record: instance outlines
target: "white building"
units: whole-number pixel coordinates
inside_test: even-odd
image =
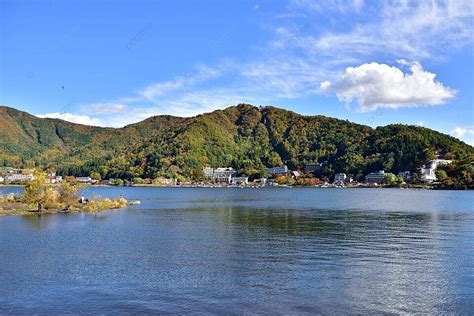
[[[238,177],[232,177],[231,180],[231,184],[236,185],[240,184],[247,185],[248,183],[248,177],[240,176],[236,176]]]
[[[386,174],[384,170],[380,170],[380,171],[368,174],[365,178],[367,183],[378,184],[384,183],[386,178]]]
[[[81,183],[88,183],[92,182],[92,178],[90,177],[77,177],[76,180]]]
[[[1,176],[0,177],[0,183],[4,183],[5,179]]]
[[[235,173],[234,169],[230,167],[224,168],[215,168],[215,169],[208,167],[207,167],[202,170],[207,178],[215,179],[218,183],[219,182],[231,183],[232,179],[232,177]]]
[[[334,179],[334,184],[337,185],[344,185],[345,181],[346,181],[347,175],[344,173],[336,173]]]
[[[451,164],[453,160],[436,159],[428,161],[420,170],[421,178],[420,176],[421,181],[426,182],[432,182],[437,180],[436,174],[436,170],[438,166],[443,165]]]
[[[217,182],[223,182],[230,183],[232,178],[232,176],[235,172],[235,170],[233,168],[229,167],[230,168],[218,168],[214,169],[214,173],[213,178],[215,178]]]
[[[25,182],[33,180],[35,177],[31,174],[25,174],[17,173],[13,173],[7,177],[7,181],[10,182]]]

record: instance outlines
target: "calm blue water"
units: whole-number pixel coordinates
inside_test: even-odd
[[[411,313],[460,313],[469,314],[474,312],[474,192],[387,189],[273,189],[121,188],[90,188],[83,193],[88,196],[124,197],[141,201],[142,205],[96,214],[70,214],[0,217],[0,314],[129,313],[193,313],[232,314],[257,313],[270,314]],[[0,188],[0,193],[18,189]]]

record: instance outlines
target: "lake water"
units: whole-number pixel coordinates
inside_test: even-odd
[[[439,191],[392,189],[338,189],[304,188],[235,189],[189,188],[108,188],[88,188],[83,194],[139,199],[143,204],[97,214],[68,214],[0,217],[0,314],[129,313],[190,313],[235,314],[252,313],[275,314],[407,313],[459,313],[470,314],[474,312],[474,191]],[[0,193],[19,189],[3,187]]]

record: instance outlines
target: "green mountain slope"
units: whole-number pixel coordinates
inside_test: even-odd
[[[450,136],[425,128],[398,124],[375,128],[323,116],[304,116],[293,112],[271,107],[260,108],[249,105],[239,105],[190,118],[183,118],[168,116],[156,116],[120,129],[93,127],[75,124],[55,119],[42,119],[8,107],[0,107],[0,165],[17,166],[34,165],[53,168],[64,174],[87,175],[92,171],[98,171],[104,178],[115,177],[129,178],[133,177],[180,176],[196,179],[202,177],[202,166],[231,166],[248,174],[258,174],[266,166],[286,164],[293,170],[308,163],[319,162],[325,165],[324,174],[329,176],[335,172],[346,172],[361,176],[365,173],[381,169],[394,172],[405,170],[413,171],[437,152],[450,158],[461,159],[474,152],[474,148]]]

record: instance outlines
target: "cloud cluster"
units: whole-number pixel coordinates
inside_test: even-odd
[[[87,111],[96,113],[101,114],[105,114],[122,113],[126,112],[128,108],[126,104],[120,103],[107,102],[105,103],[96,103],[85,105],[84,107]]]
[[[197,72],[190,74],[186,76],[181,76],[173,80],[155,83],[149,85],[142,89],[138,94],[149,100],[152,100],[178,90],[190,88],[196,85],[204,82],[218,77],[221,75],[221,71],[217,68],[213,68],[201,65],[196,68],[198,68]]]
[[[467,143],[473,146],[474,146],[474,128],[472,127],[455,127],[450,133],[450,135],[462,140]]]
[[[240,102],[252,102],[258,104],[278,103],[287,99],[303,97],[317,93],[321,90],[335,93],[342,102],[357,102],[359,110],[363,112],[372,111],[378,108],[395,108],[442,104],[450,101],[455,94],[454,90],[445,86],[435,78],[435,74],[423,70],[419,63],[409,64],[405,59],[422,61],[437,59],[448,54],[455,48],[473,44],[472,20],[474,15],[474,2],[470,0],[442,1],[408,1],[404,0],[374,1],[353,0],[349,1],[333,0],[290,0],[285,12],[278,12],[273,18],[262,21],[263,27],[271,32],[271,38],[254,50],[254,54],[238,59],[229,59],[227,55],[209,66],[197,65],[193,71],[158,82],[152,82],[127,96],[82,107],[87,115],[98,115],[99,119],[90,119],[107,125],[120,126],[143,119],[145,115],[169,114],[189,116]],[[400,68],[380,63],[366,63],[373,61],[399,60]],[[401,71],[405,67],[410,67],[408,74]],[[74,114],[64,113],[63,119]]]
[[[445,103],[452,99],[455,95],[455,91],[445,86],[441,83],[435,80],[435,74],[423,70],[420,64],[416,62],[411,65],[410,69],[411,73],[405,73],[397,67],[373,62],[355,67],[348,67],[335,82],[325,81],[320,85],[321,90],[326,92],[330,91],[335,93],[340,101],[348,103],[355,101],[358,103],[358,109],[362,112],[374,111],[379,108],[389,108],[393,109],[407,107],[438,105]]]
[[[42,118],[50,118],[59,119],[74,123],[79,124],[94,126],[103,126],[108,125],[102,121],[101,120],[96,118],[92,118],[87,115],[79,115],[68,113],[61,113],[55,112],[57,113],[52,113],[37,115],[35,116]]]

